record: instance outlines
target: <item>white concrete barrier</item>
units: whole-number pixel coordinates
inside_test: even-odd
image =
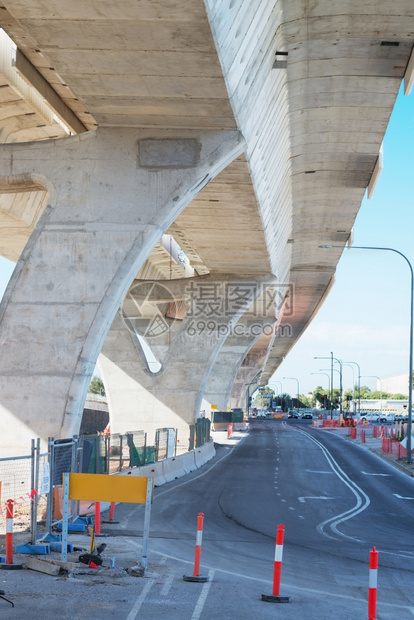
[[[194,451],[194,458],[195,464],[197,469],[201,467],[207,462],[205,458],[204,453],[201,449],[202,448],[196,448]]]
[[[241,430],[242,431],[247,431],[248,429],[248,424],[244,421],[242,422],[234,423],[234,430],[237,431]]]
[[[132,468],[114,475],[128,475],[150,477],[154,477],[154,482],[155,486],[160,486],[175,479],[183,476],[201,467],[213,458],[215,455],[214,441],[210,439],[210,442],[192,451],[165,460],[139,467]]]
[[[163,474],[166,482],[169,482],[173,480],[181,477],[185,474],[183,464],[184,459],[181,457],[173,457],[162,461]]]
[[[180,462],[182,469],[183,475],[189,474],[190,473],[195,470],[196,470],[196,467],[194,459],[194,454],[192,451],[184,454],[180,456]]]

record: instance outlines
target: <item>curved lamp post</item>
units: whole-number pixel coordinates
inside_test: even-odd
[[[311,373],[311,375],[320,374],[322,374],[328,377],[328,390],[330,394],[331,392],[331,386],[330,379],[330,375],[324,372],[313,372],[315,373]]]
[[[332,371],[333,372],[337,372],[340,376],[340,382],[342,382],[342,377],[341,372],[337,369],[333,368]],[[342,415],[341,400],[342,396],[342,392],[340,392],[341,396],[340,397],[340,412]],[[332,384],[332,404],[333,402],[333,389],[334,389]],[[320,369],[321,371],[328,370],[330,369]],[[333,403],[332,406],[333,408]]]
[[[361,394],[360,389],[361,391],[361,387],[360,378],[361,380],[360,368],[359,364],[355,362],[350,361],[348,362],[343,362],[344,365],[345,363],[348,365],[353,364],[357,366],[358,370],[358,412],[360,415],[361,409]]]
[[[295,380],[297,383],[297,398],[299,402],[299,380],[297,378],[293,377],[283,377],[283,379],[288,379]]]
[[[350,363],[344,362],[343,361],[342,366],[346,366],[350,367],[352,371],[353,383],[352,382],[353,390],[353,397],[354,407],[355,405],[355,379],[354,370],[353,366]],[[355,411],[354,412],[355,414]]]
[[[406,262],[410,270],[410,319],[409,342],[409,360],[408,383],[408,422],[407,445],[407,462],[411,464],[412,460],[411,450],[412,446],[411,436],[412,430],[412,400],[413,364],[413,321],[414,299],[414,275],[412,265],[406,256],[401,252],[393,248],[372,246],[350,246],[349,249],[353,249],[372,250],[393,252],[401,256]],[[343,249],[343,246],[335,245],[321,245],[320,248],[338,248]]]
[[[382,382],[380,378],[381,377],[370,375],[364,375],[363,378],[377,378],[380,383],[380,394],[381,408],[381,412],[382,410]]]
[[[279,384],[280,386],[280,395],[281,397],[283,393],[283,389],[282,382],[277,380],[273,380],[270,382],[268,382],[268,385],[271,385],[271,383]]]
[[[330,358],[326,357],[321,357],[317,356],[313,358],[316,359],[330,359],[331,361],[331,420],[333,416],[332,414],[333,392],[333,361],[335,360],[340,366],[340,415],[342,415],[342,361],[337,358],[333,357],[333,353],[331,352]]]

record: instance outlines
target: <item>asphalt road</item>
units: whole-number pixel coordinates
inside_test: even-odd
[[[414,594],[412,590],[414,563],[414,481],[374,454],[325,430],[311,428],[310,421],[259,420],[250,424],[250,431],[237,446],[218,446],[216,458],[202,469],[185,478],[156,489],[152,509],[148,572],[144,578],[88,576],[62,580],[24,571],[25,580],[12,574],[2,575],[2,586],[16,603],[16,609],[10,609],[1,601],[0,618],[26,618],[26,604],[32,603],[27,613],[34,620],[47,614],[61,618],[103,620],[107,618],[189,620],[245,620],[275,618],[290,620],[342,620],[367,618],[369,551],[375,545],[379,552],[377,620],[405,620],[414,617]],[[140,556],[143,511],[141,506],[123,505],[116,508],[117,524],[106,528],[115,535],[107,538],[108,553],[115,553],[118,567],[135,563]],[[285,524],[281,595],[289,597],[289,604],[263,603],[260,594],[271,594],[277,524]],[[193,574],[196,521],[198,512],[205,513],[200,574],[209,578],[207,583],[187,583],[181,576]]]

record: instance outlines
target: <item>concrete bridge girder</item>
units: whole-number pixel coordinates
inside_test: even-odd
[[[262,352],[256,352],[254,353],[250,353],[245,359],[238,372],[232,387],[230,401],[232,407],[241,407],[245,408],[246,403],[245,401],[247,389],[249,385],[253,385],[253,388],[263,383],[261,376],[261,371],[266,359],[266,353]],[[250,395],[253,390],[249,389]]]
[[[99,366],[108,396],[112,432],[124,432],[138,426],[151,435],[160,424],[179,428],[180,437],[187,437],[189,424],[194,423],[200,411],[202,399],[212,368],[224,344],[230,338],[233,349],[235,335],[229,336],[243,320],[243,315],[255,299],[262,294],[263,288],[273,284],[268,278],[241,278],[237,276],[212,274],[211,276],[164,282],[158,290],[162,292],[168,285],[174,298],[189,298],[188,311],[170,340],[166,339],[167,327],[160,335],[161,344],[157,346],[158,334],[147,337],[146,341],[162,366],[157,373],[150,372],[133,325],[118,313],[105,340],[99,360]],[[242,339],[241,350],[244,357],[247,339]],[[237,290],[239,295],[230,301],[231,292]]]
[[[210,375],[209,380],[204,395],[202,409],[208,410],[212,405],[216,405],[219,410],[226,410],[229,405],[233,386],[240,369],[254,344],[260,338],[263,333],[274,333],[275,321],[270,318],[248,317],[242,317],[236,326],[235,333],[228,338],[220,351]]]
[[[33,394],[42,394],[42,409],[63,411],[61,434],[75,427],[92,362],[133,272],[164,230],[166,222],[179,228],[199,259],[203,273],[223,268],[243,274],[246,263],[255,274],[275,273],[280,281],[295,284],[295,309],[290,317],[291,337],[275,339],[260,378],[270,377],[315,315],[328,288],[373,172],[389,117],[412,54],[414,13],[405,0],[369,3],[344,0],[340,5],[324,0],[305,5],[301,0],[243,0],[227,3],[214,0],[187,0],[183,3],[126,0],[122,5],[108,5],[104,14],[98,2],[68,3],[56,1],[52,12],[46,0],[3,0],[0,23],[18,47],[13,69],[36,88],[74,132],[101,126],[143,138],[177,139],[219,135],[226,143],[226,131],[239,129],[246,143],[242,158],[219,191],[207,185],[207,194],[187,214],[180,211],[188,198],[172,190],[174,173],[180,190],[188,181],[189,194],[210,180],[208,164],[204,174],[189,168],[139,167],[140,149],[117,147],[105,155],[106,175],[88,134],[65,142],[74,148],[45,144],[36,148],[19,145],[0,152],[0,174],[7,191],[31,188],[38,193],[39,213],[43,208],[44,187],[48,189],[51,206],[44,214],[23,255],[2,308],[4,352],[13,360],[3,364],[0,388],[6,421],[14,421],[16,433],[28,434],[30,417],[40,411]],[[1,77],[2,106],[0,136],[9,141],[63,135],[61,127],[44,125],[29,99],[22,107],[10,83]],[[4,255],[14,257],[37,218],[14,229],[14,250],[3,240]],[[113,161],[124,157],[127,165],[116,180],[124,193],[112,191]],[[88,265],[102,262],[103,282],[94,282]],[[248,260],[240,260],[239,237],[249,241]],[[62,340],[59,327],[66,312],[68,344]],[[44,352],[53,362],[39,380]],[[0,228],[10,231],[11,220],[0,213]],[[31,386],[15,397],[32,368]],[[330,253],[319,249],[320,243],[341,245]],[[73,219],[70,225],[62,214],[63,203]],[[85,241],[89,233],[89,244],[80,250],[77,235]],[[123,247],[122,227],[131,233]],[[65,289],[73,290],[75,277],[79,281],[73,298]],[[12,317],[16,308],[24,320],[20,323]],[[13,353],[27,340],[27,352]],[[41,275],[37,283],[27,284],[35,273]],[[214,170],[220,155],[208,161]],[[63,388],[63,402],[54,395]],[[142,152],[150,157],[152,144]],[[67,274],[61,281],[53,272]],[[132,179],[134,161],[138,177]],[[249,187],[239,190],[245,178]],[[242,364],[241,373],[251,376]],[[31,312],[37,304],[40,315]],[[156,131],[153,127],[176,129]],[[41,316],[42,303],[48,310]],[[20,422],[12,417],[17,410]]]
[[[87,388],[105,336],[127,290],[150,251],[171,223],[206,183],[242,152],[244,145],[240,132],[154,131],[149,132],[137,129],[99,129],[93,132],[56,141],[3,145],[0,149],[0,189],[5,191],[44,188],[48,190],[50,203],[42,215],[20,258],[0,307],[0,340],[3,353],[0,363],[1,433],[12,454],[27,448],[30,437],[66,437],[78,432]]]

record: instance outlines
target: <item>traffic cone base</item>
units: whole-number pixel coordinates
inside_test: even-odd
[[[284,596],[270,595],[262,594],[261,596],[261,600],[266,602],[279,603],[287,603],[289,602],[289,598],[288,596]]]
[[[183,578],[184,581],[204,583],[209,581],[209,577],[205,576],[198,576],[190,575],[188,576],[184,575]]]

